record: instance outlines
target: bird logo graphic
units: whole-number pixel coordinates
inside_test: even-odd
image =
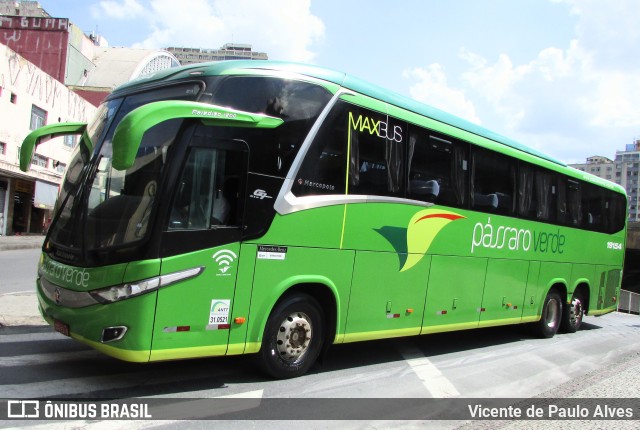
[[[449,211],[432,209],[426,209],[416,213],[409,222],[406,233],[407,247],[407,257],[400,271],[402,272],[408,270],[417,264],[424,256],[435,238],[444,227],[453,221],[464,218],[463,216]]]

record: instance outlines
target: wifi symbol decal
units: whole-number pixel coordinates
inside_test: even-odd
[[[224,274],[229,270],[232,262],[237,259],[237,255],[233,251],[225,249],[226,250],[221,250],[215,253],[212,257],[218,264],[220,272]]]

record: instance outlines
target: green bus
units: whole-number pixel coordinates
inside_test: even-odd
[[[322,351],[332,344],[524,323],[543,337],[553,337],[558,329],[572,333],[580,327],[584,314],[599,315],[615,310],[620,285],[626,236],[626,195],[622,187],[568,167],[565,163],[453,116],[333,70],[284,62],[233,61],[194,65],[162,71],[121,86],[105,99],[92,123],[49,124],[29,134],[21,148],[21,169],[27,170],[36,145],[63,134],[81,136],[69,163],[39,264],[37,290],[41,314],[56,330],[118,359],[140,362],[255,353],[265,371],[277,378],[295,377],[308,371]]]

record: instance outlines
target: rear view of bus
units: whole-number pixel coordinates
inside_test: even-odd
[[[625,239],[626,198],[621,188],[580,174],[553,160],[492,139],[490,132],[465,129],[468,124],[436,111],[423,111],[360,82],[328,70],[284,63],[222,62],[167,70],[120,87],[105,100],[92,124],[50,124],[28,135],[21,149],[21,169],[26,170],[36,146],[50,138],[74,133],[82,136],[67,170],[39,265],[37,288],[42,315],[57,330],[116,358],[137,362],[256,353],[267,373],[282,378],[304,374],[328,344],[517,323],[534,323],[542,336],[552,337],[561,325],[567,331],[578,330],[584,313],[603,314],[616,308]],[[505,168],[506,182],[488,178]]]

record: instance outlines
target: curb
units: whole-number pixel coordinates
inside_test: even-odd
[[[44,237],[39,238],[35,239],[26,239],[0,236],[0,252],[5,251],[27,249],[37,249],[42,247],[44,242]]]
[[[38,300],[35,292],[25,292],[0,294],[0,327],[17,326],[29,325],[30,326],[43,326],[48,325],[39,313]]]

